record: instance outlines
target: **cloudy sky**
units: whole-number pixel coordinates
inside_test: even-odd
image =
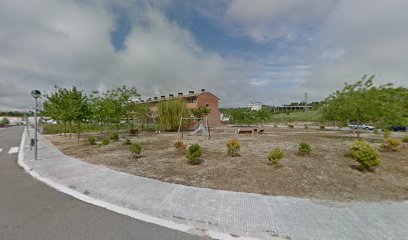
[[[143,98],[205,88],[221,98],[221,107],[244,106],[250,101],[260,101],[265,104],[276,105],[302,100],[307,91],[311,100],[322,100],[345,82],[357,81],[364,74],[376,74],[376,83],[392,82],[397,85],[408,86],[408,1],[404,0],[197,0],[71,0],[0,0],[0,110],[18,109],[25,110],[32,108],[32,100],[29,93],[33,88],[49,93],[55,85],[63,87],[78,86],[86,91],[111,89],[123,85],[137,88]]]

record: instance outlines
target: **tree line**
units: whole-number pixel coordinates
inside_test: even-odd
[[[41,115],[51,118],[59,123],[61,133],[68,134],[75,131],[79,137],[84,125],[97,125],[101,133],[114,127],[118,133],[122,125],[126,125],[133,129],[135,119],[142,123],[142,127],[150,121],[155,121],[158,125],[157,127],[167,130],[174,130],[178,128],[181,116],[186,117],[193,116],[197,118],[203,117],[209,114],[210,109],[204,106],[197,109],[188,110],[186,101],[180,99],[176,99],[161,101],[154,106],[158,109],[154,115],[151,109],[153,105],[147,102],[142,103],[135,101],[140,95],[135,88],[128,88],[124,86],[104,92],[94,91],[90,95],[85,94],[82,90],[78,90],[75,86],[71,88],[63,88],[56,86],[53,92],[44,95],[45,99]],[[184,127],[188,127],[188,123],[184,122]]]
[[[337,90],[328,97],[320,104],[319,109],[322,114],[321,122],[335,121],[342,125],[346,125],[351,122],[370,124],[380,128],[386,128],[392,126],[408,126],[408,89],[403,87],[396,87],[390,83],[382,85],[375,85],[374,82],[375,75],[370,76],[364,75],[362,79],[354,83],[345,83],[345,87],[341,90]],[[260,124],[270,122],[274,112],[269,108],[263,108],[259,111],[254,111],[249,108],[239,108],[235,109],[227,109],[223,111],[229,118],[229,124],[249,125]]]
[[[408,89],[403,87],[396,87],[390,83],[382,85],[375,85],[373,81],[375,75],[370,76],[364,75],[362,79],[352,84],[346,83],[342,90],[338,90],[329,96],[326,100],[321,110],[325,119],[329,120],[338,121],[344,124],[351,122],[359,124],[364,123],[373,125],[379,128],[385,128],[391,126],[408,126]]]
[[[62,127],[61,131],[65,135],[75,130],[78,134],[78,139],[84,124],[93,124],[98,125],[101,133],[108,129],[107,126],[115,126],[118,132],[122,121],[135,117],[136,114],[142,114],[148,110],[147,106],[139,105],[134,102],[134,98],[140,96],[135,88],[128,88],[124,86],[104,92],[94,91],[88,96],[82,90],[78,90],[75,86],[69,89],[56,86],[53,92],[44,96],[45,100],[43,104],[43,110],[41,114],[50,118],[58,122]]]

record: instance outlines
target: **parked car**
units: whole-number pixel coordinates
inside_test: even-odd
[[[393,131],[406,131],[406,128],[408,127],[404,126],[393,126],[389,128]]]
[[[349,125],[348,123],[348,127],[351,129],[359,129],[370,130],[374,130],[375,128],[374,126],[363,124],[350,123]]]

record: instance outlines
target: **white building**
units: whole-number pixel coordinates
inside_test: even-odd
[[[249,105],[248,103],[248,108],[249,108],[253,111],[260,111],[262,108],[262,103],[260,102],[254,102],[250,101]]]

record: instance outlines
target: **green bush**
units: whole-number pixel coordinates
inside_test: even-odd
[[[289,124],[288,126],[291,130],[292,128],[293,130],[294,126],[293,124]]]
[[[114,141],[118,141],[119,139],[119,134],[116,132],[114,132],[110,134],[110,140]]]
[[[136,144],[132,144],[129,148],[130,154],[131,152],[132,157],[136,157],[140,156],[141,150],[142,152],[142,147],[138,144],[134,143]]]
[[[4,117],[1,121],[1,124],[8,125],[6,124],[10,124],[10,123],[9,119],[5,117],[5,119]]]
[[[407,143],[408,143],[408,136],[405,136],[402,140],[402,142]]]
[[[305,142],[301,142],[300,144],[299,142],[298,149],[298,153],[301,155],[308,155],[310,154],[312,150],[311,146],[307,143]]]
[[[383,134],[384,138],[389,138],[391,134],[391,131],[387,129],[385,129],[384,131],[383,129]]]
[[[326,129],[325,128],[324,124],[323,126],[322,124],[319,128],[322,130]]]
[[[131,145],[132,143],[130,139],[126,139],[123,144],[126,145]]]
[[[381,160],[379,159],[379,155],[377,151],[371,144],[366,141],[360,140],[356,140],[352,145],[349,150],[350,154],[354,159],[360,163],[360,165],[363,169],[371,171],[372,170],[377,166],[381,164]]]
[[[193,165],[199,164],[200,162],[199,158],[201,155],[202,154],[200,145],[198,144],[192,144],[188,149],[186,154],[187,160],[188,158],[188,163],[192,164]]]
[[[103,138],[105,139],[102,139],[101,144],[104,145],[108,145],[110,142],[111,141],[107,138]]]
[[[88,140],[89,145],[96,145],[96,138],[92,136],[90,136],[89,135]]]
[[[174,145],[174,146],[178,151],[183,152],[186,150],[187,146],[187,144],[186,144],[182,141],[177,141]]]
[[[306,124],[304,124],[304,128],[307,129],[308,129],[308,125]]]
[[[228,151],[228,155],[234,157],[238,156],[239,155],[240,147],[240,141],[238,139],[234,138],[233,139],[229,139],[226,145],[227,145]]]
[[[377,135],[379,133],[378,129],[374,129],[373,132],[373,134]]]
[[[386,138],[385,140],[385,144],[382,144],[381,147],[382,149],[387,150],[397,151],[401,143],[401,141],[400,139],[392,138]]]
[[[280,167],[281,166],[280,161],[284,156],[284,152],[283,150],[279,148],[274,148],[276,149],[271,150],[268,155],[268,159],[271,163],[273,165],[276,167]]]

